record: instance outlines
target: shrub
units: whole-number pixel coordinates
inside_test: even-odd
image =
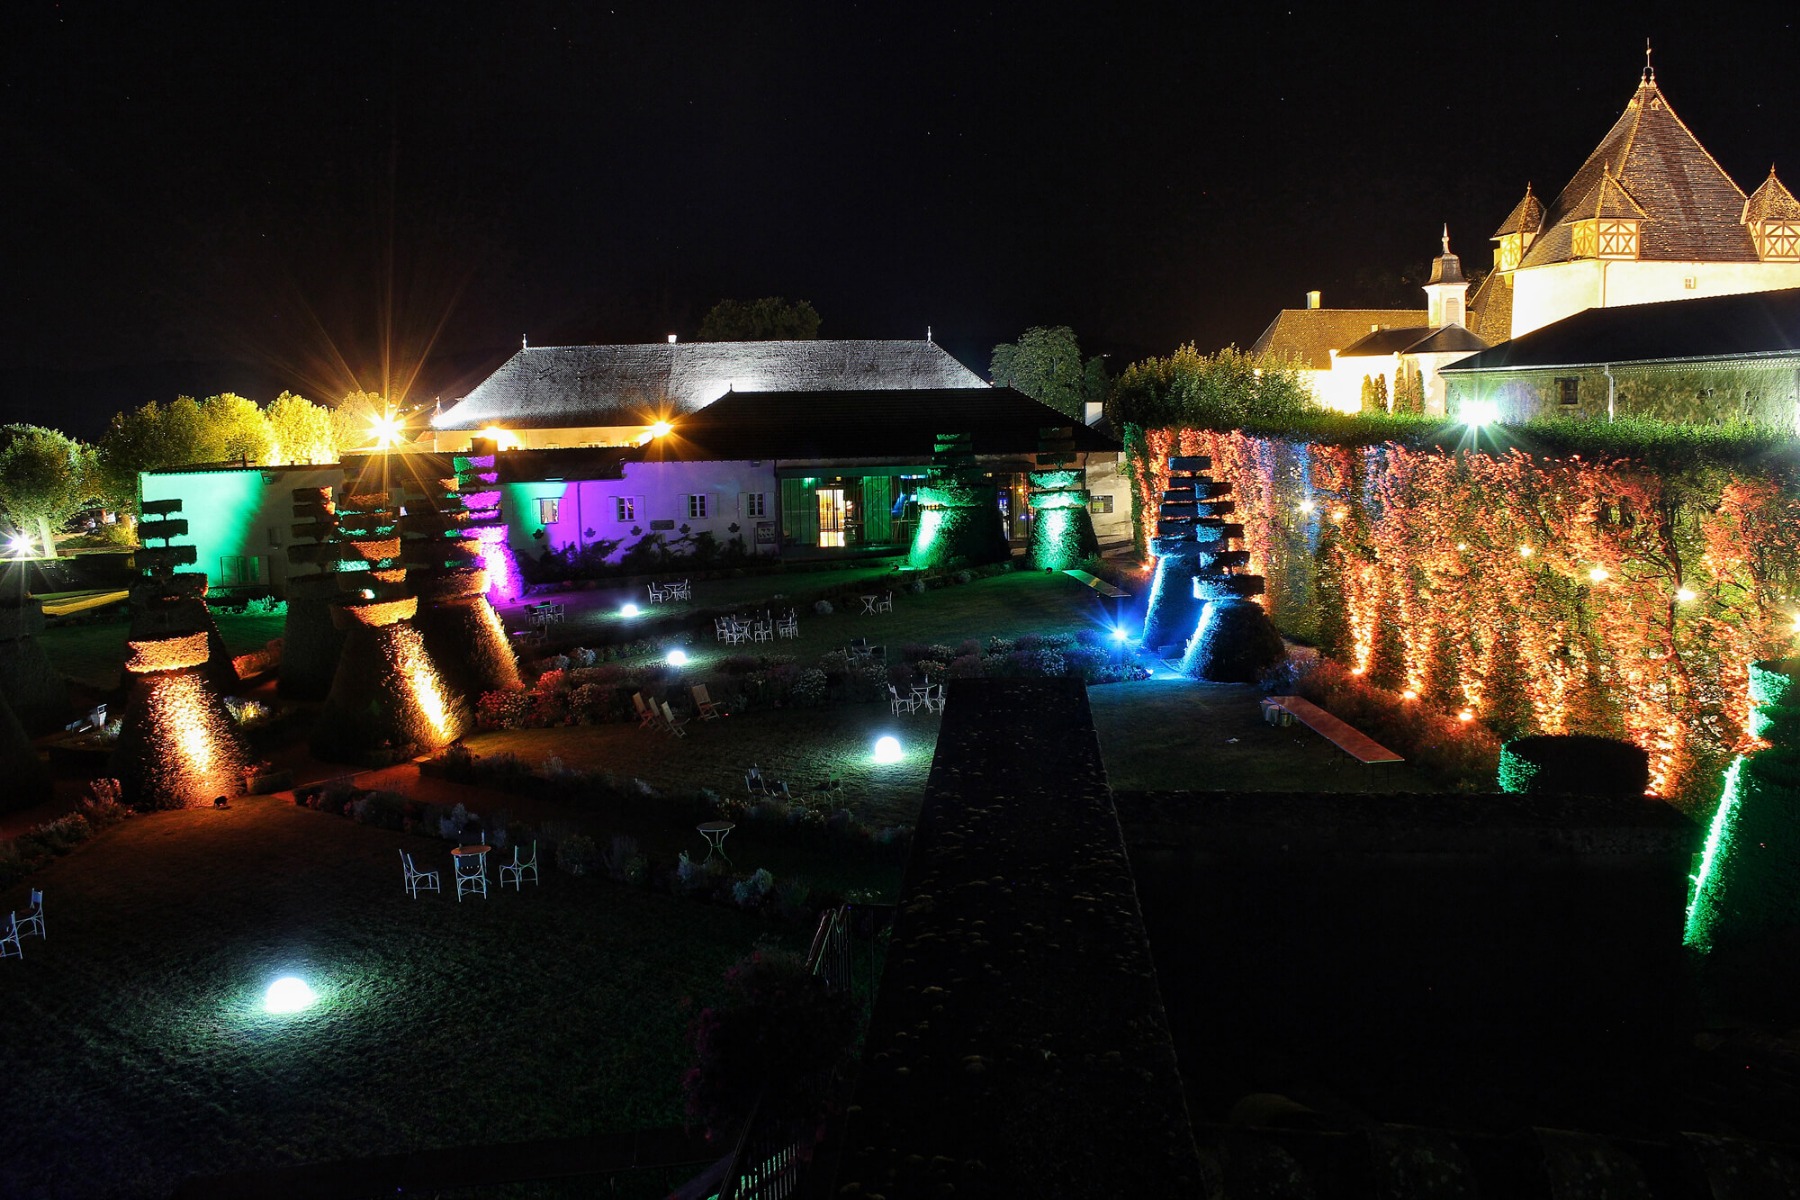
[[[960,585],[972,583],[975,577],[972,572],[966,569],[961,569],[954,572],[952,576],[955,583]]]
[[[825,703],[827,692],[827,680],[824,672],[815,668],[808,668],[800,671],[792,687],[791,696],[796,705],[804,707],[814,707],[821,706]]]
[[[605,864],[608,874],[617,881],[635,886],[642,886],[648,878],[647,862],[636,839],[627,835],[615,835],[612,841],[610,853],[605,857]]]
[[[952,658],[961,658],[969,656],[979,656],[982,652],[981,644],[974,638],[963,640],[954,650]]]
[[[813,604],[812,609],[815,615],[822,616],[828,616],[833,614],[833,607],[829,601],[824,599],[820,599]]]
[[[534,704],[532,695],[521,688],[483,692],[477,703],[477,725],[484,730],[524,728],[533,710]]]
[[[982,659],[978,652],[970,654],[961,654],[950,661],[946,668],[946,676],[953,679],[966,678],[980,678],[983,673]],[[963,643],[967,646],[973,643]]]
[[[927,589],[926,581],[922,578],[915,576],[905,583],[904,590],[911,595],[922,595]]]
[[[714,1136],[737,1130],[760,1097],[762,1114],[777,1121],[818,1118],[830,1078],[848,1063],[856,1031],[855,1005],[846,997],[833,997],[797,954],[760,951],[727,971],[725,997],[700,1012],[689,1029],[695,1064],[682,1079],[690,1112]]]
[[[407,799],[398,793],[377,790],[364,793],[351,802],[351,816],[357,823],[390,830],[400,830],[404,828]]]
[[[747,878],[735,882],[732,887],[732,898],[734,903],[743,908],[754,908],[761,907],[768,897],[774,885],[773,875],[766,868],[759,868]]]
[[[583,834],[570,834],[559,841],[556,851],[556,861],[560,870],[572,876],[584,876],[592,874],[600,863],[600,856],[593,838]]]
[[[1537,735],[1507,741],[1500,749],[1497,777],[1500,791],[1509,793],[1610,795],[1643,794],[1649,787],[1649,763],[1646,751],[1627,741],[1588,735]]]

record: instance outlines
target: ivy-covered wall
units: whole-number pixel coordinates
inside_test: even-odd
[[[1252,571],[1266,578],[1265,606],[1282,632],[1311,642],[1376,684],[1513,736],[1529,733],[1591,733],[1628,738],[1650,752],[1653,791],[1700,809],[1715,795],[1723,765],[1748,742],[1748,664],[1800,648],[1800,473],[1788,466],[1703,466],[1659,473],[1632,462],[1409,448],[1395,443],[1350,447],[1199,429],[1130,429],[1127,435],[1139,529],[1164,488],[1163,469],[1169,453],[1209,455],[1217,478],[1231,482]]]
[[[1758,425],[1800,431],[1800,356],[1751,365],[1669,366],[1656,365],[1614,366],[1611,371],[1614,416],[1709,425]],[[1511,423],[1558,415],[1605,420],[1608,414],[1608,376],[1599,365],[1533,370],[1484,372],[1468,375],[1448,374],[1451,414],[1464,398],[1494,403],[1500,420]],[[1562,404],[1561,379],[1577,379],[1577,404]]]

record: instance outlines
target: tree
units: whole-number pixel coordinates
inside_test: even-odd
[[[70,519],[91,496],[89,449],[57,431],[36,426],[16,425],[4,428],[6,444],[0,451],[0,508],[21,535],[29,540],[34,533],[43,557],[55,558],[54,531]]]
[[[1280,431],[1317,413],[1319,408],[1291,362],[1259,358],[1229,347],[1212,355],[1203,355],[1190,343],[1167,358],[1146,360],[1130,365],[1111,389],[1107,402],[1108,417],[1115,429],[1123,430],[1129,425],[1144,429],[1178,427]]]
[[[375,445],[377,440],[376,425],[379,420],[392,415],[393,411],[386,397],[379,393],[358,391],[348,393],[330,408],[330,419],[335,445],[341,453]]]
[[[1034,327],[1027,330],[1015,344],[996,345],[989,366],[994,384],[1013,388],[1079,421],[1087,401],[1103,401],[1108,383],[1104,360],[1098,355],[1084,362],[1074,330],[1065,327]]]
[[[272,440],[270,462],[281,464],[327,464],[337,462],[339,455],[332,411],[301,396],[284,391],[267,407],[265,415]]]
[[[217,461],[240,462],[250,465],[266,464],[272,460],[273,440],[268,421],[261,408],[248,399],[229,392],[207,398],[201,405],[201,420],[208,432],[209,442],[218,448]]]
[[[708,341],[817,340],[821,318],[808,301],[791,302],[782,297],[766,297],[750,302],[723,299],[706,314],[695,340]]]

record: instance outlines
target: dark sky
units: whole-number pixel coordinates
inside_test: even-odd
[[[118,406],[235,385],[332,397],[353,385],[457,396],[519,345],[690,336],[716,299],[776,294],[812,300],[830,337],[936,337],[973,366],[1030,324],[1065,323],[1117,365],[1194,339],[1204,349],[1252,340],[1277,309],[1320,287],[1330,305],[1419,301],[1400,277],[1424,266],[1444,220],[1469,265],[1487,265],[1490,233],[1531,180],[1548,200],[1603,134],[1633,92],[1647,35],[1669,101],[1740,184],[1754,187],[1774,160],[1800,188],[1800,53],[1794,6],[1652,5],[1167,5],[705,4],[200,4],[14,0],[0,17],[6,176],[0,413],[93,434]]]

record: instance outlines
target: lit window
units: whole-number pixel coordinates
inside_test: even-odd
[[[1090,512],[1097,514],[1109,514],[1114,511],[1113,504],[1114,498],[1110,495],[1092,495],[1089,502]]]
[[[688,519],[702,519],[708,517],[708,498],[706,494],[691,494],[686,497],[687,515]]]
[[[744,493],[742,498],[743,502],[743,517],[758,518],[766,516],[766,495],[761,493]]]
[[[613,497],[615,505],[615,519],[620,522],[630,522],[636,520],[636,507],[635,498],[626,496]]]
[[[539,524],[548,525],[556,523],[559,518],[560,498],[540,498],[538,502]]]

